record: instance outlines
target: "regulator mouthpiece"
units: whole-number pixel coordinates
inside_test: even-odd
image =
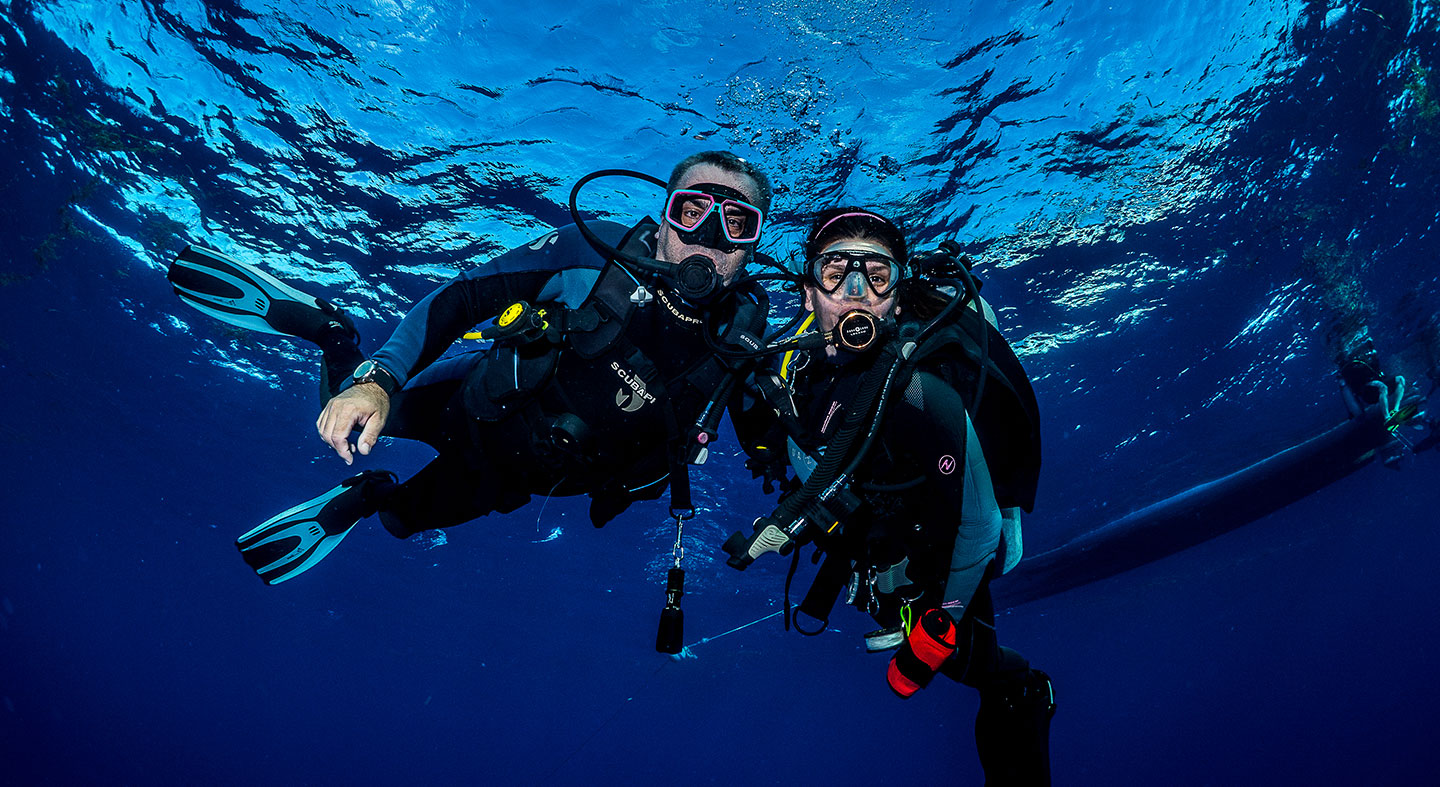
[[[882,325],[880,319],[868,312],[861,310],[847,312],[839,321],[831,336],[831,340],[837,347],[854,352],[863,352],[875,346],[882,335]]]
[[[669,277],[678,294],[690,303],[702,304],[708,301],[722,286],[723,282],[712,260],[703,255],[696,254],[688,257],[676,265],[674,270]]]

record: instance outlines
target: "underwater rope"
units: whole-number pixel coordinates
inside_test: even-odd
[[[780,615],[786,610],[781,609],[711,637],[706,637],[683,647],[679,653],[673,654],[648,675],[636,690],[629,692],[629,696],[574,749],[547,774],[544,781],[551,782],[554,776],[594,739],[598,734],[614,720],[629,703],[642,694],[660,671],[673,661],[681,661],[687,658],[698,658],[691,652],[690,647],[714,641]]]

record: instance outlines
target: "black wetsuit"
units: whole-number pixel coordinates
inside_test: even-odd
[[[592,495],[591,520],[602,525],[635,500],[658,498],[668,485],[672,444],[695,420],[727,371],[704,342],[700,310],[614,263],[605,263],[570,225],[468,271],[430,294],[410,311],[383,347],[372,356],[404,386],[393,395],[385,435],[425,441],[440,455],[408,481],[377,493],[377,506],[388,531],[400,535],[459,524],[493,511],[508,512],[525,504],[534,495]],[[519,300],[546,309],[550,321],[588,315],[558,343],[543,338],[528,344],[505,343],[440,359],[458,338]],[[591,227],[603,239],[634,254],[653,257],[654,223],[645,221],[628,231],[622,225],[596,221]],[[363,358],[354,343],[326,346],[327,379],[338,381]],[[764,297],[726,300],[719,323],[735,320],[764,325]],[[331,382],[328,393],[333,396],[342,386]]]
[[[926,609],[943,608],[957,621],[957,653],[940,668],[945,675],[981,690],[982,704],[976,727],[978,748],[990,785],[1048,783],[1048,725],[1053,709],[1047,676],[1031,669],[1022,655],[997,643],[989,582],[1019,555],[1018,513],[1004,478],[992,482],[978,432],[989,431],[994,439],[1025,443],[1025,432],[1005,434],[1006,427],[992,424],[979,431],[971,421],[974,370],[939,355],[921,363],[908,379],[896,385],[876,438],[856,471],[854,488],[863,504],[843,520],[839,536],[820,536],[816,545],[826,552],[826,565],[800,610],[824,618],[835,598],[835,577],[851,575],[856,604],[885,628],[900,627],[905,605],[917,621]],[[791,364],[794,403],[805,432],[791,445],[792,464],[807,469],[839,431],[875,357],[842,354],[830,360],[820,351]],[[1027,381],[1004,388],[993,379],[988,384],[998,397],[1018,386],[1034,408]],[[1025,506],[1033,502],[1033,474]]]
[[[827,553],[850,561],[861,579],[855,604],[888,628],[901,625],[900,608],[907,603],[915,610],[944,607],[956,618],[982,622],[994,649],[987,571],[1002,544],[1000,516],[961,395],[929,370],[917,370],[907,385],[898,385],[878,436],[855,475],[863,505],[843,522],[842,535],[820,542]],[[809,434],[797,441],[798,448],[815,457],[839,430],[870,366],[864,358],[844,357],[835,362],[816,352],[817,358],[794,371],[794,401]],[[873,491],[874,486],[904,489]]]

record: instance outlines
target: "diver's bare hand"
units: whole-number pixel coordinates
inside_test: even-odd
[[[344,391],[327,402],[315,425],[322,440],[331,446],[348,465],[353,463],[353,452],[357,450],[361,455],[368,455],[380,435],[387,418],[390,406],[389,395],[376,383],[362,383]],[[364,427],[355,445],[348,442],[352,430]]]

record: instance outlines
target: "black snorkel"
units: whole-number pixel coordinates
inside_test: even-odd
[[[726,286],[711,260],[701,255],[693,255],[677,263],[666,262],[630,254],[609,244],[587,227],[578,210],[578,194],[585,185],[594,180],[605,177],[631,177],[666,188],[665,181],[644,173],[623,169],[607,169],[593,172],[580,178],[571,189],[568,206],[574,223],[587,242],[601,255],[662,281],[676,293],[690,303],[701,305],[708,303]]]

